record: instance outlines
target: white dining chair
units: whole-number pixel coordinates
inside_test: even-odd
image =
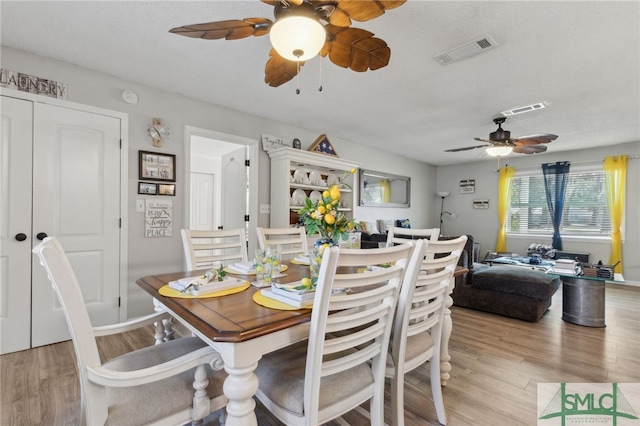
[[[61,245],[55,237],[48,237],[32,250],[39,258],[46,271],[61,304],[71,333],[78,365],[81,394],[81,415],[83,424],[94,425],[152,424],[161,425],[173,424],[180,425],[201,420],[212,412],[224,407],[227,401],[221,389],[226,373],[212,370],[211,364],[221,369],[222,362],[219,354],[197,337],[188,337],[172,340],[127,353],[102,363],[95,337],[110,335],[136,329],[169,318],[167,313],[157,313],[123,323],[98,327],[92,327],[80,286],[70,263]]]
[[[466,243],[467,237],[463,236],[456,239],[444,241],[429,241],[424,248],[423,254],[419,254],[422,262],[411,262],[404,279],[395,316],[386,373],[391,382],[392,425],[399,426],[404,425],[404,375],[430,360],[430,380],[432,396],[438,420],[444,426],[447,420],[441,388],[440,361],[444,316],[447,296],[454,279],[453,275],[461,253]]]
[[[248,262],[246,237],[245,230],[241,228],[226,230],[196,230],[182,229],[181,232],[187,270],[193,270],[213,267],[217,263]]]
[[[435,241],[439,239],[440,228],[434,228],[423,229],[419,228],[410,228],[392,227],[388,230],[387,239],[387,244],[393,243],[394,244],[402,244],[408,239],[427,239],[430,241]]]
[[[305,227],[277,228],[273,228],[257,227],[257,233],[259,246],[263,251],[268,246],[275,246],[280,245],[282,249],[281,255],[291,258],[303,254],[309,254],[308,242]]]
[[[371,425],[384,425],[384,374],[391,327],[399,290],[414,244],[410,242],[394,247],[367,250],[331,248],[324,251],[313,307],[308,340],[266,355],[259,361],[256,371],[259,381],[256,397],[281,421],[288,425],[320,425],[340,416],[370,400]],[[393,266],[363,273],[357,271],[365,265],[377,265],[396,262]]]

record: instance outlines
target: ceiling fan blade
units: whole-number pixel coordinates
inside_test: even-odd
[[[480,148],[484,148],[489,146],[487,145],[477,145],[479,146],[475,146],[460,148],[456,148],[443,151],[445,152],[456,152],[470,150]]]
[[[316,7],[324,5],[335,5],[335,10],[328,18],[328,22],[332,25],[344,27],[350,26],[353,20],[361,22],[372,20],[384,14],[386,10],[397,8],[406,2],[406,0],[376,0],[372,1],[336,0],[329,1],[325,0],[312,0],[312,4]]]
[[[363,72],[369,70],[375,70],[387,66],[389,62],[391,52],[386,43],[381,39],[373,37],[374,34],[368,31],[356,28],[347,28],[330,25],[325,25],[327,36],[327,41],[320,54],[325,57],[328,54],[331,61],[338,66],[351,69],[358,72]]]
[[[473,139],[481,142],[491,143],[495,142],[487,139],[485,139],[476,137]]]
[[[189,25],[173,28],[168,32],[192,38],[199,38],[208,40],[217,39],[221,39],[232,40],[245,38],[251,36],[261,36],[267,34],[273,22],[266,18],[247,18],[243,20],[231,20]]]
[[[272,87],[277,87],[291,80],[297,75],[298,71],[297,62],[289,61],[282,57],[272,48],[269,54],[270,57],[267,62],[265,68],[265,83]],[[304,61],[300,62],[300,67],[304,66]]]
[[[547,147],[543,145],[518,145],[514,147],[513,148],[513,152],[519,153],[522,154],[535,154],[545,152],[547,149]]]
[[[527,136],[517,138],[512,140],[516,145],[535,145],[544,143],[548,143],[554,140],[559,136],[551,134],[544,134],[538,134]]]

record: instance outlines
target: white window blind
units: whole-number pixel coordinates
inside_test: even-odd
[[[611,227],[607,204],[605,189],[605,177],[601,167],[583,168],[576,170],[571,170],[568,177],[560,232],[562,236],[608,236],[611,232]],[[509,213],[507,219],[507,233],[552,235],[553,227],[546,200],[543,174],[541,170],[534,174],[517,174],[512,180]]]

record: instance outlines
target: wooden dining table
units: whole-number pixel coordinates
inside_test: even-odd
[[[160,289],[168,283],[186,277],[195,276],[204,271],[182,271],[171,273],[145,276],[137,280],[137,284],[154,298],[157,308],[169,313],[189,330],[219,352],[224,368],[228,375],[224,383],[223,392],[228,399],[226,424],[244,426],[257,425],[254,396],[258,386],[258,377],[253,373],[260,359],[263,355],[303,340],[309,336],[311,309],[282,310],[274,309],[260,305],[253,300],[253,294],[261,290],[252,286],[245,290],[234,294],[219,297],[203,298],[184,298],[166,297],[159,293]],[[287,263],[288,269],[284,272],[285,276],[273,280],[280,283],[289,283],[297,281],[309,273],[309,266]],[[443,342],[442,354],[447,356],[442,365],[444,368],[448,363],[448,337]],[[233,275],[250,282],[255,280],[255,276]],[[458,268],[456,275],[464,273],[464,269]],[[450,371],[450,364],[444,372]]]

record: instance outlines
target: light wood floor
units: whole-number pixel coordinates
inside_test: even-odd
[[[498,426],[536,425],[537,383],[640,382],[640,289],[621,286],[610,286],[606,293],[606,328],[588,328],[561,321],[562,291],[556,292],[551,308],[539,322],[532,323],[455,307],[452,311],[454,327],[450,344],[452,360],[452,378],[443,390],[449,426],[485,425]],[[0,356],[0,425],[79,425],[79,387],[72,343],[65,342]],[[423,366],[406,376],[406,425],[438,425],[431,399],[428,366]],[[142,331],[127,333],[119,337],[99,338],[100,351],[108,358],[153,343],[153,331],[149,328]],[[257,412],[259,425],[281,425],[258,404]],[[368,422],[358,414],[349,414],[344,418],[353,425],[362,425]],[[213,415],[207,424],[218,425],[217,416]]]

